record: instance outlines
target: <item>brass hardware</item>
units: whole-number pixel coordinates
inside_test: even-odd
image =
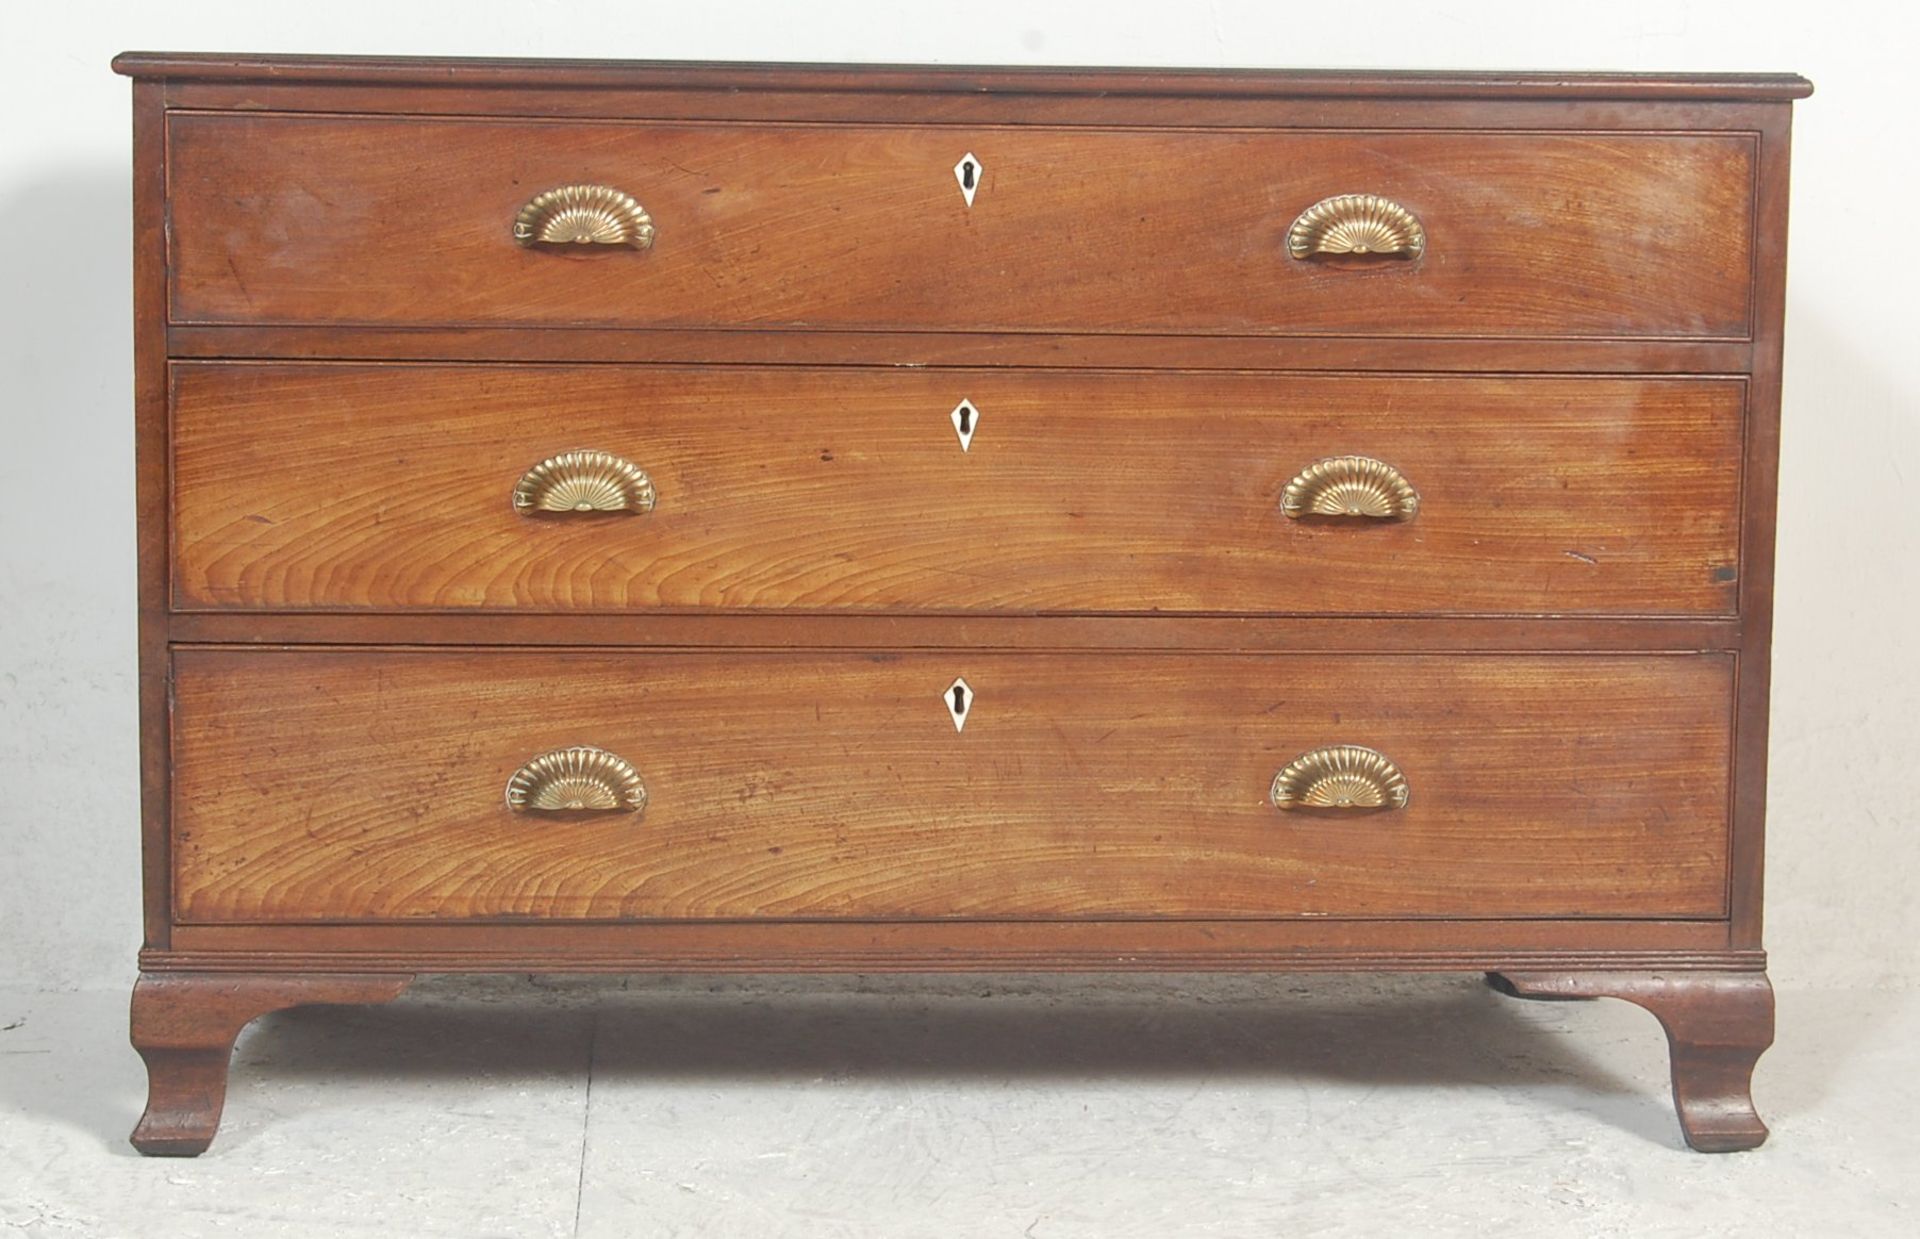
[[[582,450],[568,452],[542,461],[526,471],[514,488],[511,499],[515,509],[524,515],[565,512],[600,512],[645,513],[653,510],[657,492],[647,474],[633,463],[604,451]]]
[[[1409,786],[1397,765],[1378,751],[1357,745],[1336,745],[1317,748],[1299,756],[1276,775],[1271,788],[1272,803],[1281,810],[1322,809],[1356,811],[1406,808],[1409,801]]]
[[[612,187],[597,185],[568,185],[538,194],[521,209],[513,223],[512,236],[522,246],[575,244],[622,245],[642,250],[652,246],[656,229],[649,215],[634,198]]]
[[[509,780],[505,792],[507,807],[516,812],[554,813],[607,811],[638,812],[645,808],[648,796],[642,779],[630,763],[606,750],[590,746],[574,746],[545,753],[524,764]]]
[[[1327,198],[1308,207],[1289,227],[1287,245],[1293,259],[1307,259],[1324,255],[1387,255],[1412,259],[1422,256],[1426,242],[1423,227],[1412,213],[1388,199],[1370,194],[1349,194]]]
[[[1320,516],[1398,521],[1410,520],[1418,511],[1419,496],[1397,468],[1366,456],[1348,455],[1318,460],[1297,475],[1282,489],[1281,507],[1287,518]]]

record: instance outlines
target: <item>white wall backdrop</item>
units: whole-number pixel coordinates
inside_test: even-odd
[[[129,980],[139,935],[135,742],[127,84],[106,66],[123,49],[862,61],[1430,68],[1803,71],[1819,87],[1796,120],[1771,796],[1769,941],[1777,981],[1911,986],[1920,976],[1920,824],[1908,775],[1920,750],[1920,637],[1915,631],[1920,521],[1909,489],[1920,485],[1920,338],[1916,338],[1911,54],[1920,32],[1912,4],[1621,1],[1607,5],[1371,0],[1363,17],[1277,0],[1208,3],[813,0],[808,4],[573,0],[341,1],[312,3],[18,4],[6,14],[6,120],[0,123],[0,749],[0,984],[119,985]]]

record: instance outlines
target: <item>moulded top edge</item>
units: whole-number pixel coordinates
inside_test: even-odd
[[[114,71],[131,77],[181,80],[393,85],[661,90],[760,90],[901,93],[1112,95],[1186,97],[1705,100],[1746,101],[1799,99],[1812,94],[1812,83],[1797,74],[1410,71],[1031,66],[1000,67],[880,64],[832,64],[220,54],[129,51],[112,60]]]

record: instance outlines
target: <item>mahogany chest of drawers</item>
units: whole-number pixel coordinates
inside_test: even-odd
[[[1760,1143],[1748,1078],[1773,1029],[1761,941],[1762,828],[1790,110],[1801,78],[936,69],[124,55],[134,106],[145,936],[131,1025],[152,1089],[133,1142],[146,1153],[197,1154],[215,1133],[232,1039],[257,1014],[302,1003],[384,1001],[423,971],[1473,969],[1519,997],[1626,997],[1665,1024],[1686,1140],[1711,1151]]]

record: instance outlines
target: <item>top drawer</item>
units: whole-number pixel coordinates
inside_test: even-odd
[[[1475,132],[1384,130],[1197,131],[959,126],[594,122],[175,113],[168,127],[173,321],[215,324],[431,324],[1455,337],[1745,338],[1748,334],[1755,148],[1749,134]],[[526,248],[514,240],[515,216],[543,190],[584,183],[612,186],[639,201],[656,229],[651,248],[590,244]],[[1424,238],[1413,256],[1291,257],[1288,230],[1315,202],[1347,194],[1380,195],[1413,215]]]

